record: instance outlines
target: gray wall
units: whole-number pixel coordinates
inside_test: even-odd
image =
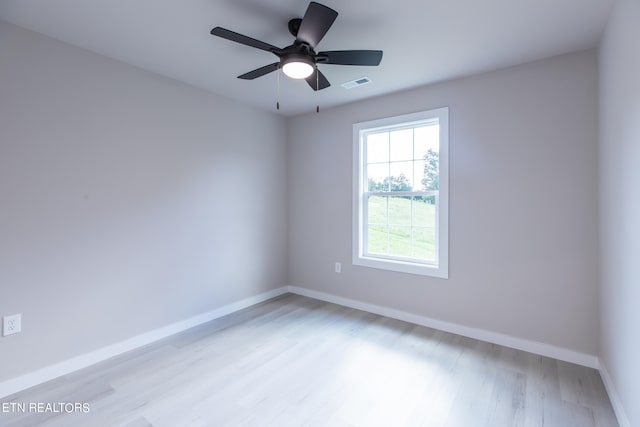
[[[597,257],[597,57],[592,50],[373,99],[289,120],[288,146],[289,164],[289,284],[472,327],[480,328],[596,355],[598,346]],[[352,123],[443,106],[450,107],[450,280],[446,280],[351,266]],[[333,273],[336,260],[343,263],[342,274]]]
[[[286,136],[284,119],[206,93],[200,90],[0,22],[0,316],[22,312],[24,333],[0,339],[0,377],[1,381],[286,284]]]
[[[619,0],[613,12],[600,48],[600,193],[601,293],[601,344],[600,353],[604,367],[608,371],[619,398],[632,426],[640,426],[640,370],[638,366],[640,355],[640,265],[640,90],[640,2],[633,0]]]

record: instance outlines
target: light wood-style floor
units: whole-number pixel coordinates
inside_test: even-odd
[[[214,321],[94,366],[6,398],[1,402],[77,402],[90,404],[90,412],[65,415],[56,414],[0,413],[0,426],[99,426],[154,427],[205,426],[380,426],[389,427],[412,426],[473,427],[528,426],[563,427],[618,426],[599,374],[595,370],[295,295],[285,295]]]

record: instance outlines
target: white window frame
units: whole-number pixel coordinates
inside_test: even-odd
[[[448,106],[425,111],[353,124],[353,256],[352,261],[354,265],[447,279],[448,275],[449,205],[449,113]],[[405,127],[414,127],[436,122],[439,124],[439,188],[437,198],[436,221],[436,262],[427,262],[416,259],[401,259],[388,255],[380,255],[372,256],[366,254],[367,243],[365,239],[367,222],[366,214],[368,194],[368,182],[366,174],[366,153],[364,135],[368,132]],[[392,192],[393,196],[416,195],[412,192]]]

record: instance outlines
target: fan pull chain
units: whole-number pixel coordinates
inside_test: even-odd
[[[319,91],[319,72],[316,63],[316,92]],[[319,105],[317,105],[316,109],[316,113],[319,113]]]
[[[278,66],[277,73],[277,97],[276,107],[278,111],[280,109],[279,100],[280,81],[280,66]]]

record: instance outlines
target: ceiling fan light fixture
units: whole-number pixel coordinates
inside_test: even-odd
[[[282,60],[281,67],[285,75],[293,79],[304,79],[312,75],[315,68],[315,63],[308,57],[304,55],[299,55],[291,54]]]

